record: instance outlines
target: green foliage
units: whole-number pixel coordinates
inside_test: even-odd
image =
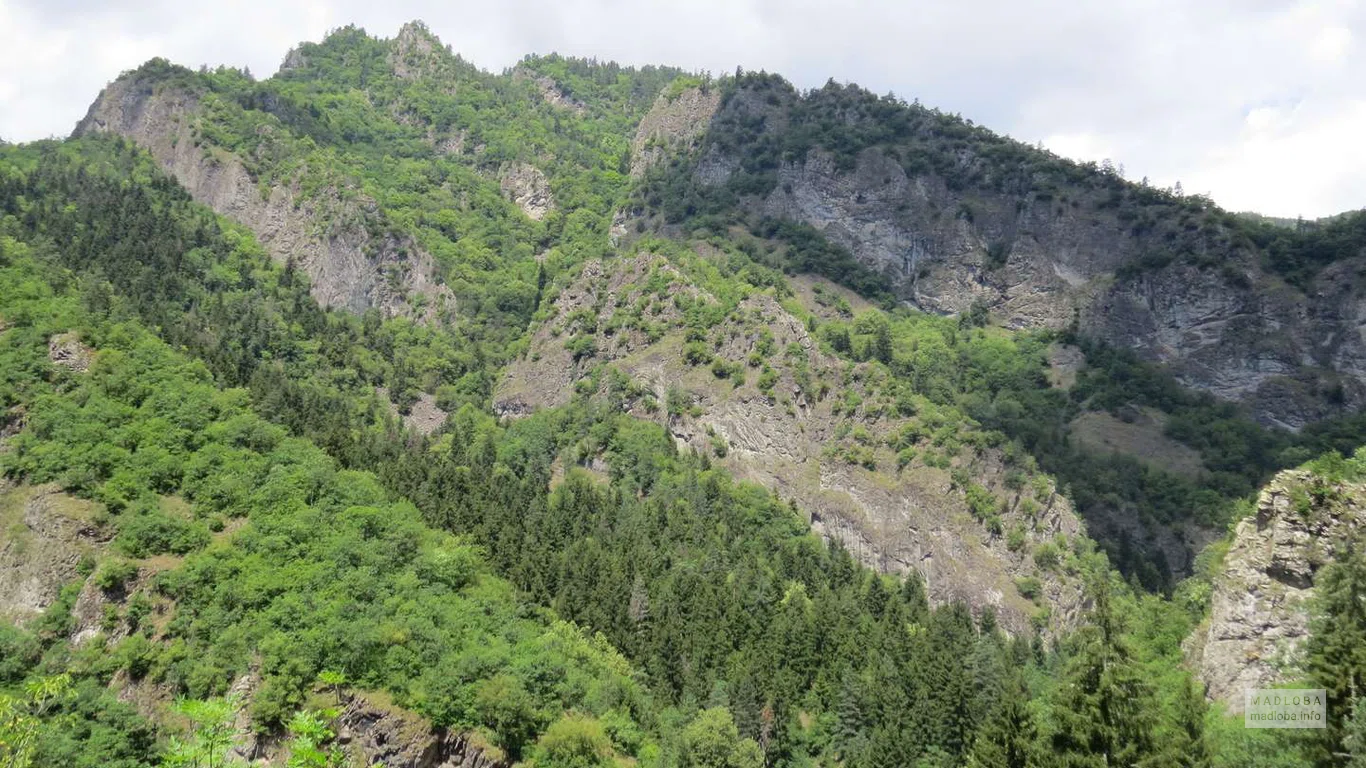
[[[106,591],[114,591],[121,590],[125,584],[136,576],[138,569],[135,563],[124,560],[113,559],[105,562],[95,574],[94,579],[97,586]]]
[[[712,708],[701,711],[681,733],[680,766],[687,768],[760,768],[764,765],[763,755],[758,745],[752,740],[742,739],[729,711],[723,708]]]
[[[1315,615],[1307,647],[1305,667],[1313,684],[1327,691],[1327,727],[1316,733],[1319,737],[1312,746],[1311,753],[1317,761],[1326,764],[1335,755],[1351,752],[1345,740],[1361,728],[1349,718],[1366,690],[1366,558],[1361,553],[1358,542],[1351,545],[1317,575]]]
[[[371,474],[340,469],[332,458],[304,440],[289,437],[251,413],[243,391],[217,389],[203,369],[127,322],[87,325],[83,335],[102,351],[95,366],[57,395],[51,382],[30,387],[31,427],[18,437],[1,465],[11,475],[63,481],[73,492],[97,494],[103,486],[125,477],[138,498],[153,498],[136,450],[106,451],[94,470],[75,477],[66,472],[74,457],[102,446],[139,446],[143,435],[158,435],[155,445],[184,458],[182,471],[158,477],[163,490],[186,498],[193,508],[248,520],[227,546],[208,547],[191,555],[180,569],[160,574],[156,589],[176,602],[176,612],[157,646],[136,635],[121,655],[135,676],[147,675],[197,697],[222,691],[256,659],[265,681],[252,707],[261,724],[287,722],[322,670],[340,668],[359,686],[386,688],[442,725],[488,728],[505,739],[527,741],[534,735],[499,712],[478,706],[489,679],[512,680],[525,688],[535,709],[637,707],[639,694],[622,658],[573,627],[520,605],[511,586],[489,575],[476,548],[425,527],[412,504],[390,498]],[[41,638],[67,635],[76,591],[68,590],[39,626]],[[21,287],[34,275],[34,263],[12,258],[0,284]],[[10,293],[1,296],[7,317],[23,318],[25,302],[53,302],[51,295],[21,299]],[[6,335],[7,350],[22,342],[44,349],[47,332]],[[129,566],[115,561],[97,575],[100,583],[126,581]],[[183,745],[190,765],[205,761],[203,740],[187,739]],[[141,517],[130,509],[116,515],[116,524],[138,526]]]
[[[0,757],[7,767],[28,768],[33,762],[42,725],[42,718],[50,708],[56,705],[69,694],[70,679],[66,674],[52,677],[37,679],[26,685],[23,696],[0,695]]]
[[[527,765],[531,767],[558,768],[610,768],[615,765],[612,743],[601,722],[591,717],[575,715],[566,715],[551,725],[541,737],[532,751]]]
[[[174,711],[188,722],[188,733],[182,737],[172,737],[164,763],[169,768],[220,768],[232,764],[227,755],[235,729],[233,720],[238,702],[230,697],[206,700],[182,699],[173,706]]]
[[[1157,739],[1155,727],[1160,715],[1155,688],[1143,672],[1122,634],[1118,615],[1113,608],[1109,584],[1100,580],[1092,590],[1093,609],[1087,625],[1081,629],[1074,640],[1079,647],[1065,668],[1058,709],[1054,710],[1056,728],[1051,737],[1051,748],[1062,764],[1069,766],[1143,765],[1158,760],[1164,747]]]
[[[300,710],[291,717],[286,729],[291,738],[288,743],[290,755],[285,768],[346,768],[348,762],[341,748],[331,743],[336,735],[328,724],[330,714],[307,710]]]
[[[81,663],[62,660],[77,589],[69,589],[27,632],[0,630],[0,687],[32,676],[50,660],[82,671],[81,691],[119,670],[205,701],[191,706],[194,726],[171,750],[190,762],[221,758],[222,703],[216,700],[241,673],[257,669],[264,680],[250,707],[259,725],[293,734],[297,766],[336,764],[331,725],[304,708],[317,684],[385,690],[441,727],[478,732],[510,759],[532,765],[1031,765],[1046,745],[1076,765],[1245,752],[1217,729],[1205,734],[1202,704],[1179,672],[1179,638],[1190,628],[1183,606],[1123,594],[1126,631],[1099,599],[1092,624],[1048,649],[1005,637],[989,613],[977,618],[961,603],[930,607],[917,574],[898,583],[859,566],[840,546],[821,544],[791,505],[755,486],[737,482],[704,455],[680,454],[667,428],[623,415],[620,402],[590,399],[609,372],[600,370],[568,405],[503,424],[483,409],[500,364],[521,351],[520,341],[561,273],[609,250],[608,218],[626,203],[622,161],[634,121],[675,73],[548,57],[526,60],[516,75],[486,76],[440,48],[410,51],[411,78],[391,72],[397,44],[341,29],[271,81],[152,64],[141,71],[148,87],[189,87],[203,100],[208,117],[194,138],[210,154],[228,150],[263,184],[296,179],[309,201],[363,194],[377,202],[360,225],[373,240],[435,255],[459,313],[431,326],[321,310],[294,269],[275,267],[245,231],[207,214],[127,143],[103,138],[0,149],[0,407],[23,406],[26,425],[0,459],[0,471],[101,502],[126,558],[184,554],[183,566],[160,573],[147,594],[172,605],[168,622],[128,621],[138,629],[114,648],[97,648]],[[984,309],[959,322],[893,308],[832,320],[814,331],[844,357],[850,372],[839,405],[871,423],[893,411],[908,420],[887,442],[901,467],[924,463],[953,470],[956,485],[987,529],[1003,535],[1000,509],[1028,492],[1043,502],[1055,491],[1038,469],[1054,471],[1085,508],[1117,498],[1177,522],[1190,514],[1212,521],[1292,444],[1249,427],[1239,414],[1189,399],[1149,368],[1090,349],[1093,372],[1069,395],[1046,386],[1042,351],[1051,338],[988,327]],[[743,367],[714,356],[723,341],[712,333],[754,288],[785,298],[780,269],[821,272],[879,299],[882,281],[809,227],[748,216],[728,220],[735,199],[772,190],[777,163],[827,146],[847,171],[858,151],[885,143],[963,141],[1022,162],[999,179],[972,167],[938,169],[961,190],[1072,171],[1068,163],[1041,164],[953,119],[833,86],[805,98],[791,132],[766,138],[762,122],[723,115],[709,141],[750,150],[728,187],[647,199],[679,180],[680,164],[642,186],[647,205],[689,224],[716,247],[708,259],[659,238],[642,238],[637,247],[661,253],[717,301],[672,298],[685,321],[685,358],[720,377],[744,378]],[[1215,477],[1207,487],[1068,446],[1064,426],[1089,400],[1096,408],[1164,399],[1174,435],[1200,449]],[[40,714],[47,765],[147,765],[153,758],[151,733],[103,696]],[[485,176],[531,162],[547,174],[559,208],[537,223],[520,216]],[[454,413],[441,434],[427,440],[403,433],[373,388],[386,385],[398,402],[432,391]],[[801,349],[780,350],[765,329],[748,364],[771,397],[782,363],[809,399],[813,374]],[[99,352],[86,375],[52,366],[45,343],[53,334],[74,330]],[[999,447],[1009,466],[1006,499],[974,480],[971,451]],[[861,425],[841,449],[873,470],[882,432]],[[597,333],[589,323],[563,328],[578,361],[595,356]],[[699,413],[693,394],[671,386],[665,403],[669,417]],[[773,78],[748,78],[765,103],[798,98]],[[1299,447],[1350,442],[1350,428],[1312,433]],[[97,584],[130,584],[126,564],[96,571]],[[673,284],[657,269],[648,289],[664,301]],[[460,137],[470,150],[443,154],[430,141]],[[1051,543],[1034,551],[1040,567],[1061,564]],[[1044,592],[1039,579],[1022,579],[1018,591],[1034,600]],[[1008,545],[1022,549],[1024,529],[1012,529]]]
[[[1004,686],[1004,698],[993,715],[978,734],[966,763],[969,768],[1033,768],[1047,764],[1040,753],[1041,746],[1038,742],[1037,728],[1028,705],[1029,692],[1022,678],[1016,678]]]

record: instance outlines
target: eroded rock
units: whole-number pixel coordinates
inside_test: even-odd
[[[76,332],[70,331],[65,333],[55,335],[50,339],[48,344],[49,358],[54,364],[62,366],[77,372],[86,372],[94,358],[95,350],[81,343],[79,336]]]
[[[346,705],[336,723],[338,740],[353,759],[358,759],[363,766],[381,763],[387,768],[505,768],[509,765],[494,748],[481,744],[470,734],[453,733],[432,726],[420,716],[393,706],[377,695],[355,695]]]
[[[530,218],[539,221],[555,206],[548,178],[540,170],[526,163],[511,163],[503,167],[498,176],[499,185],[505,195],[514,203]]]
[[[948,469],[914,462],[901,470],[883,445],[907,420],[885,414],[876,418],[836,413],[837,396],[803,389],[786,352],[801,349],[811,378],[806,389],[818,389],[815,381],[839,382],[846,364],[823,353],[802,322],[769,294],[756,293],[741,301],[729,320],[705,345],[714,358],[743,369],[746,383],[737,387],[733,374],[718,375],[709,364],[689,365],[684,359],[683,309],[691,301],[715,301],[662,257],[644,253],[636,258],[586,262],[578,278],[560,290],[554,313],[533,336],[527,355],[510,365],[493,395],[495,412],[512,417],[567,402],[593,368],[606,362],[628,375],[635,394],[627,406],[633,415],[663,423],[681,449],[711,455],[739,478],[766,486],[808,515],[814,532],[840,541],[862,562],[890,573],[919,572],[936,603],[961,599],[976,607],[994,606],[1008,629],[1026,631],[1039,608],[1017,590],[1016,579],[1039,579],[1040,600],[1050,608],[1049,626],[1065,626],[1077,620],[1083,602],[1079,585],[1062,571],[1039,568],[1029,554],[1033,546],[1082,536],[1082,526],[1065,498],[1051,489],[1038,500],[1005,488],[1006,467],[996,452],[968,458],[972,477],[1008,502],[1001,516],[1006,530],[1019,526],[1025,543],[1011,550],[1004,535],[990,533],[970,512]],[[830,453],[830,446],[850,442],[849,429],[854,426],[878,464],[873,470]],[[776,373],[771,390],[757,387],[760,370],[747,362],[763,345],[771,347],[767,360]],[[681,397],[688,401],[670,406],[669,399]]]
[[[781,161],[772,190],[744,203],[752,212],[810,224],[879,275],[896,295],[926,311],[956,315],[982,303],[1006,327],[1063,329],[1075,325],[1084,335],[1136,351],[1142,358],[1169,366],[1184,384],[1248,405],[1263,423],[1295,428],[1366,404],[1366,339],[1359,327],[1366,314],[1366,254],[1342,260],[1323,271],[1306,290],[1296,289],[1262,267],[1261,256],[1232,233],[1223,233],[1221,252],[1206,254],[1204,267],[1179,257],[1164,265],[1150,258],[1165,247],[1120,216],[1100,192],[1078,186],[1057,194],[1023,195],[1007,191],[950,185],[942,173],[917,170],[902,157],[872,146],[851,157],[838,157],[820,148]],[[715,119],[718,124],[754,126],[774,136],[784,131],[790,110],[770,92],[742,89],[727,100]],[[701,149],[693,173],[697,184],[726,185],[743,158],[710,142]],[[954,172],[961,178],[1000,170],[998,161],[962,148]]]
[[[1366,487],[1359,484],[1336,484],[1336,500],[1306,505],[1307,492],[1316,480],[1306,471],[1294,470],[1280,473],[1259,495],[1256,515],[1240,521],[1213,587],[1209,620],[1186,641],[1187,654],[1204,682],[1210,699],[1224,702],[1232,713],[1243,711],[1245,689],[1267,687],[1295,680],[1301,674],[1303,647],[1309,635],[1310,603],[1315,593],[1315,576],[1347,539],[1360,533],[1366,525]]]
[[[720,104],[721,94],[719,88],[700,89],[695,87],[685,89],[675,95],[661,94],[639,124],[632,145],[631,176],[637,177],[674,151],[691,148],[694,142],[703,136]]]
[[[0,616],[21,624],[38,615],[56,600],[63,587],[79,578],[82,560],[102,550],[110,538],[109,534],[95,522],[96,504],[61,492],[55,485],[31,486],[0,486]]]
[[[391,234],[372,234],[370,224],[380,221],[378,206],[359,192],[331,187],[306,195],[298,174],[290,181],[264,186],[251,177],[241,159],[219,148],[201,142],[194,130],[200,108],[199,95],[182,87],[159,83],[135,72],[124,75],[105,88],[75,130],[76,136],[105,132],[121,134],[145,149],[200,202],[250,228],[278,264],[292,264],[308,276],[311,292],[321,305],[361,312],[374,307],[387,315],[415,315],[416,297],[423,297],[421,319],[430,319],[455,301],[450,291],[437,281],[434,260],[409,237]]]

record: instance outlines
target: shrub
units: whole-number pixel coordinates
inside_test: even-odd
[[[1048,570],[1055,568],[1061,562],[1061,557],[1057,546],[1050,542],[1046,542],[1036,547],[1033,554],[1033,558],[1037,566],[1043,569]]]
[[[1036,577],[1028,576],[1015,579],[1015,586],[1020,595],[1027,599],[1034,600],[1040,597],[1042,593],[1042,582]]]
[[[683,360],[688,364],[694,366],[709,363],[712,359],[712,355],[703,342],[690,342],[684,346],[683,353]]]
[[[1024,548],[1026,541],[1026,533],[1023,526],[1017,525],[1012,527],[1007,536],[1006,544],[1008,549],[1013,552],[1017,552]]]
[[[121,559],[112,559],[104,563],[95,574],[95,583],[101,589],[107,591],[114,591],[121,590],[124,585],[136,577],[138,570],[137,566],[131,562]]]

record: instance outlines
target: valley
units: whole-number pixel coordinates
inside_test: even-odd
[[[1366,213],[1349,214],[1300,230],[1225,212],[1209,201],[1126,181],[1115,169],[1065,160],[936,110],[836,84],[802,93],[774,74],[711,75],[535,55],[498,74],[477,69],[416,21],[386,39],[349,26],[292,50],[271,78],[153,60],[110,83],[69,138],[0,148],[0,755],[16,766],[272,765],[503,768],[513,766],[1326,766],[1361,757],[1365,566],[1358,555],[1366,442]],[[1301,683],[1329,690],[1330,726],[1303,739],[1241,727],[1242,688]]]

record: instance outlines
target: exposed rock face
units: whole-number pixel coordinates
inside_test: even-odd
[[[474,743],[469,734],[453,734],[441,729],[436,729],[417,715],[379,702],[369,697],[357,694],[346,706],[336,722],[337,737],[352,758],[367,766],[381,763],[387,768],[506,768],[508,762],[493,756],[497,750],[481,748]]]
[[[505,195],[513,202],[530,218],[539,221],[551,210],[555,207],[548,179],[540,170],[526,163],[512,163],[503,167],[498,176],[500,187]]]
[[[395,75],[401,79],[415,79],[430,72],[434,54],[444,48],[439,40],[421,22],[408,22],[402,26],[395,40],[390,59]]]
[[[586,111],[586,107],[581,101],[566,93],[554,79],[519,66],[513,70],[514,81],[530,80],[535,85],[541,96],[546,102],[558,108],[564,109],[575,114],[582,114]]]
[[[49,358],[54,364],[63,366],[77,372],[86,372],[94,358],[94,350],[80,342],[79,337],[74,331],[55,335],[49,341]]]
[[[1206,685],[1209,698],[1224,702],[1234,714],[1243,710],[1245,689],[1271,686],[1298,678],[1303,645],[1309,634],[1309,602],[1314,594],[1316,572],[1331,559],[1344,540],[1366,529],[1366,487],[1350,484],[1334,487],[1335,500],[1310,502],[1313,484],[1317,482],[1307,471],[1281,472],[1260,494],[1256,515],[1239,523],[1213,590],[1209,620],[1187,640],[1187,653]]]
[[[885,278],[896,294],[929,312],[960,313],[980,301],[1009,326],[1059,328],[1078,322],[1082,332],[1168,365],[1185,384],[1249,405],[1262,421],[1294,428],[1366,402],[1366,309],[1366,255],[1326,270],[1306,294],[1261,269],[1256,252],[1230,244],[1217,269],[1202,269],[1177,261],[1162,267],[1135,269],[1149,249],[1133,227],[1083,189],[1070,203],[993,191],[954,189],[932,171],[908,175],[901,162],[878,147],[862,150],[851,169],[840,169],[833,155],[819,148],[782,162],[772,192],[746,203],[753,212],[809,223]],[[751,126],[771,134],[784,131],[789,115],[781,101],[743,89],[727,100],[715,120]],[[706,143],[693,169],[696,182],[722,186],[739,169],[741,157]],[[992,164],[963,148],[958,163],[967,170]]]
[[[719,108],[721,95],[719,88],[709,88],[706,92],[699,88],[688,88],[671,98],[666,94],[661,94],[639,124],[632,145],[632,158],[630,172],[633,177],[639,177],[650,167],[677,149],[691,149],[694,142],[704,135],[709,122]]]
[[[102,549],[110,536],[92,521],[96,505],[60,492],[55,486],[27,486],[9,487],[0,480],[0,617],[21,623],[35,617],[55,601],[62,588],[79,577],[79,566],[83,557]]]
[[[373,307],[388,315],[412,315],[411,298],[426,296],[424,317],[432,317],[453,298],[448,289],[436,281],[433,259],[407,237],[371,234],[366,223],[378,221],[378,207],[359,193],[344,196],[330,187],[311,197],[304,195],[297,176],[292,184],[278,184],[265,189],[252,178],[239,158],[220,149],[198,143],[195,133],[199,96],[182,88],[150,82],[133,73],[126,75],[105,88],[76,129],[76,136],[108,131],[126,136],[151,153],[198,201],[250,228],[278,263],[293,263],[310,279],[312,295],[323,305],[361,312]]]
[[[845,362],[825,356],[801,322],[768,294],[754,294],[741,302],[714,350],[716,358],[744,368],[768,331],[776,380],[767,392],[753,384],[760,372],[749,367],[744,386],[719,376],[707,365],[687,365],[676,299],[712,300],[662,258],[646,255],[631,259],[586,263],[580,277],[559,294],[553,316],[534,334],[528,355],[510,366],[495,393],[494,406],[499,415],[514,416],[569,401],[579,380],[594,366],[606,361],[623,371],[644,394],[628,404],[632,415],[664,422],[681,448],[709,454],[740,478],[768,486],[783,498],[795,500],[817,533],[843,542],[861,561],[890,573],[919,571],[935,601],[963,600],[974,606],[995,606],[1005,626],[1017,631],[1028,627],[1037,607],[1017,591],[1016,578],[1039,578],[1042,600],[1051,608],[1053,626],[1072,623],[1083,601],[1077,583],[1059,570],[1037,567],[1029,550],[1058,536],[1076,538],[1083,528],[1065,498],[1051,488],[1039,498],[1005,488],[1006,469],[996,451],[954,459],[1007,504],[1001,515],[1006,531],[1018,525],[1025,533],[1026,545],[1013,550],[972,515],[948,471],[915,460],[900,470],[885,440],[909,422],[902,418],[836,412],[836,395],[819,396],[811,380],[803,387],[786,350],[801,348],[812,380],[835,383],[844,379]],[[592,326],[596,348],[589,357],[570,349],[572,339]],[[613,316],[640,306],[652,330],[640,330]],[[842,445],[865,451],[876,470],[836,455]],[[670,416],[665,405],[671,394],[688,398],[690,408]],[[854,372],[847,385],[858,390],[864,373]],[[663,299],[645,286],[667,284]]]
[[[1294,428],[1332,415],[1342,408],[1360,406],[1366,373],[1366,341],[1360,321],[1366,314],[1359,260],[1336,265],[1319,276],[1307,296],[1246,262],[1232,276],[1228,270],[1202,271],[1190,265],[1176,264],[1112,282],[1081,314],[1082,328],[1118,346],[1132,348],[1148,359],[1169,363],[1181,382],[1230,400],[1245,402],[1267,423]],[[1324,396],[1335,376],[1320,377],[1325,371],[1341,374],[1343,386],[1336,406]]]
[[[430,435],[444,424],[448,416],[447,412],[437,406],[434,396],[426,392],[419,393],[417,401],[413,403],[406,414],[400,413],[398,407],[394,404],[386,387],[376,387],[376,392],[383,402],[389,405],[393,414],[401,419],[404,425],[418,434],[425,436]]]

